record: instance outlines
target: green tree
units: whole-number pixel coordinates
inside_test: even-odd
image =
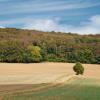
[[[21,46],[23,45],[15,41],[3,41],[5,42],[0,42],[0,62],[6,62],[13,63],[17,63],[22,62],[22,58],[21,57],[23,53],[25,50],[24,46]]]
[[[78,62],[74,65],[73,69],[76,73],[76,75],[80,75],[79,74],[83,75],[84,71],[84,68],[80,62]]]
[[[83,50],[79,50],[77,53],[78,57],[77,57],[79,62],[87,63],[91,63],[94,62],[94,58],[93,53],[90,49],[81,49]]]

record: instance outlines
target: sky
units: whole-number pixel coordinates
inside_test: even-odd
[[[30,29],[34,30],[47,31],[66,32],[69,32],[83,34],[100,34],[100,0],[0,0],[0,28],[10,27],[13,28]]]

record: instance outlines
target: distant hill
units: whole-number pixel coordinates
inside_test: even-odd
[[[44,32],[32,30],[27,30],[12,28],[0,28],[0,62],[14,62],[18,63],[20,62],[25,63],[45,61],[62,62],[73,62],[92,63],[96,63],[100,64],[100,34],[94,35],[81,35],[69,33],[53,32]]]

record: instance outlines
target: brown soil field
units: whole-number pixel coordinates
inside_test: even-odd
[[[59,86],[64,85],[64,83],[69,82],[68,80],[74,77],[74,76],[76,77],[74,72],[73,69],[74,63],[43,63],[25,64],[18,64],[4,63],[0,63],[0,100],[3,100],[3,96],[5,95],[17,93],[22,93],[26,92],[27,93],[32,91],[35,92],[39,90],[47,89],[47,88]],[[85,68],[85,72],[83,76],[79,76],[79,77],[84,78],[95,79],[100,80],[100,65],[90,64],[83,64],[84,68]]]
[[[63,80],[66,79],[67,76],[70,76],[76,74],[73,72],[73,68],[74,64],[72,63],[42,63],[26,64],[18,64],[4,63],[0,63],[0,82],[1,86],[3,84],[30,84],[45,83],[49,83],[53,82],[58,79],[61,78],[59,79],[63,78]],[[83,64],[83,65],[85,68],[85,72],[83,76],[81,77],[89,78],[100,79],[100,65],[90,64]]]

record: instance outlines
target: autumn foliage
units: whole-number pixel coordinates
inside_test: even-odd
[[[6,28],[2,29],[1,27],[0,32],[0,62],[7,62],[26,63],[39,62],[43,61],[60,62],[72,62],[91,63],[96,63],[100,64],[100,35],[79,35],[70,33],[50,32],[44,32],[32,30],[25,30],[13,28]]]

